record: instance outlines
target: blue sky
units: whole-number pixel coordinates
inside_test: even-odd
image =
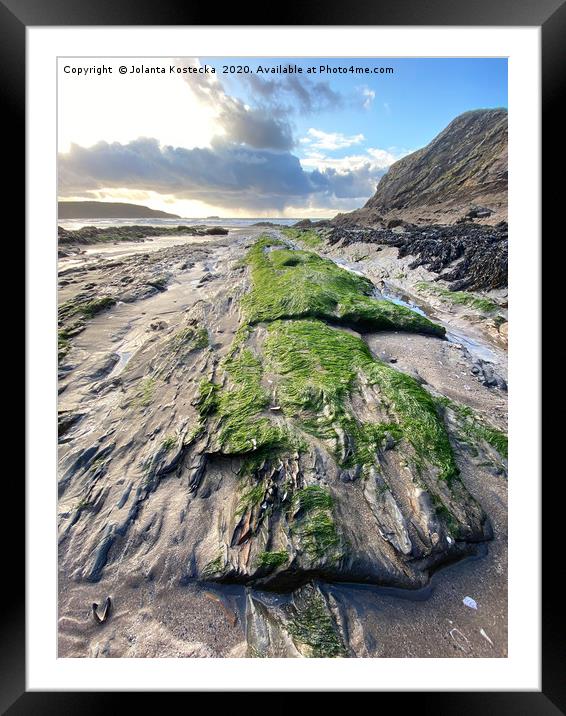
[[[352,100],[341,107],[335,107],[316,114],[316,127],[327,132],[339,131],[347,135],[364,134],[366,140],[360,146],[396,147],[414,150],[427,144],[458,115],[471,109],[507,107],[507,58],[401,59],[382,58],[372,59],[309,59],[261,59],[261,65],[275,66],[283,62],[296,64],[305,68],[311,65],[327,64],[331,66],[392,67],[394,74],[350,74],[316,75],[317,79],[328,80],[332,88]],[[254,95],[246,83],[231,74],[226,83],[235,93],[250,104],[254,104]],[[302,136],[313,123],[313,115],[296,115],[295,120],[298,134]],[[366,109],[363,105],[363,92],[366,87],[376,94]],[[208,58],[202,61],[214,64],[235,64],[233,59]],[[238,63],[257,67],[258,58],[239,58]]]
[[[374,193],[376,184],[393,162],[428,143],[458,115],[471,109],[507,107],[507,59],[389,59],[201,58],[172,58],[177,67],[193,68],[186,74],[111,76],[81,84],[67,74],[60,82],[60,140],[59,181],[61,198],[84,198],[136,202],[188,216],[329,216],[361,206]],[[307,73],[307,67],[390,67],[393,73]],[[264,68],[292,65],[302,66],[304,73],[257,73],[260,64]],[[249,65],[250,74],[222,74],[222,65]],[[155,58],[137,58],[132,64],[156,64]],[[216,75],[191,71],[213,65]]]

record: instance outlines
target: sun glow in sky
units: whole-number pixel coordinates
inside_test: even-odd
[[[392,162],[427,143],[460,113],[471,109],[507,106],[507,65],[505,59],[483,59],[261,60],[261,65],[331,66],[392,67],[391,74],[236,74],[118,73],[119,65],[142,67],[169,66],[196,68],[236,63],[233,58],[150,58],[90,60],[60,60],[58,102],[59,187],[60,199],[93,199],[139,203],[188,217],[219,216],[326,217],[361,206],[374,192],[376,184]],[[70,74],[63,67],[91,67],[95,64],[113,66],[112,74]],[[255,69],[259,60],[238,58],[237,63]]]
[[[118,75],[77,77],[60,75],[58,122],[58,144],[60,152],[68,152],[72,142],[88,148],[100,141],[127,143],[140,137],[157,137],[161,144],[184,147],[209,146],[214,135],[218,133],[218,128],[215,124],[215,109],[199,101],[188,88],[180,77],[173,75],[152,75],[123,78]]]

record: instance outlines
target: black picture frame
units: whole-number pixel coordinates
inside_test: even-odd
[[[143,25],[245,25],[490,26],[541,26],[542,56],[543,185],[547,192],[544,225],[549,225],[561,209],[558,192],[562,193],[563,181],[555,183],[551,172],[557,161],[556,151],[563,143],[563,115],[559,110],[558,102],[564,82],[566,23],[566,4],[561,0],[398,0],[376,4],[361,0],[350,0],[346,5],[330,0],[324,3],[270,4],[270,17],[265,16],[265,4],[223,5],[221,23],[209,22],[219,11],[209,4],[184,4],[168,0],[97,0],[96,4],[69,0],[0,0],[0,91],[2,95],[4,136],[13,137],[13,146],[25,147],[25,64],[26,26]],[[563,626],[564,622],[563,589],[559,587],[560,560],[557,545],[561,545],[560,519],[552,514],[562,503],[559,496],[564,480],[558,477],[543,495],[543,545],[542,688],[540,692],[505,692],[383,693],[378,697],[381,711],[393,697],[396,710],[415,707],[421,714],[502,715],[536,714],[552,716],[566,712]],[[10,587],[3,589],[6,603],[0,615],[0,706],[2,713],[19,714],[113,713],[131,706],[132,693],[27,692],[25,684],[25,621],[24,520],[20,520],[18,529],[4,545],[4,574],[10,574]],[[20,217],[25,217],[25,183],[22,150],[11,167],[6,206],[21,207]],[[18,476],[16,467],[6,489],[14,493],[5,497],[9,504],[25,509],[24,476]],[[158,704],[153,694],[143,693],[145,709]],[[538,578],[526,569],[525,578]],[[533,476],[533,490],[536,486],[537,476]],[[262,709],[270,701],[267,694]]]

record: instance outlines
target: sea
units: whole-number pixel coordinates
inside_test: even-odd
[[[98,219],[65,219],[58,222],[59,226],[69,230],[74,230],[86,226],[92,226],[100,228],[115,226],[137,225],[163,227],[180,225],[193,226],[199,225],[220,226],[227,228],[244,228],[260,222],[268,222],[283,226],[291,226],[302,218],[276,218],[263,217],[235,218],[213,217],[204,217],[202,218],[183,218],[179,219],[167,218],[132,218],[122,219],[118,218]]]

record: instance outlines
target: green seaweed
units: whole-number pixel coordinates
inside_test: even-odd
[[[71,348],[71,338],[79,334],[85,327],[85,318],[79,318],[76,320],[68,323],[64,326],[59,328],[58,333],[58,359],[61,360],[68,353]]]
[[[183,439],[183,447],[187,447],[197,439],[202,433],[204,429],[204,420],[199,419],[193,427],[186,434]]]
[[[450,535],[455,539],[458,538],[460,530],[460,525],[452,513],[437,494],[431,494],[431,500],[438,518],[445,526]]]
[[[331,509],[333,504],[332,497],[328,491],[317,485],[309,485],[295,493],[293,501],[295,507],[299,510],[310,511],[317,508]]]
[[[332,497],[328,491],[316,485],[310,485],[296,492],[293,498],[292,507],[294,511],[294,521],[293,530],[301,540],[305,552],[313,559],[319,559],[339,556],[336,551],[340,544],[340,540],[336,530],[332,510],[333,502]]]
[[[278,321],[270,324],[264,346],[264,352],[270,368],[280,377],[277,387],[277,402],[289,416],[300,416],[306,410],[320,415],[326,405],[330,408],[327,412],[331,415],[341,409],[346,398],[351,392],[357,376],[357,366],[362,352],[370,359],[368,347],[358,338],[341,330],[333,328],[318,320],[301,320],[297,321]]]
[[[88,509],[92,506],[92,502],[89,500],[85,498],[81,498],[77,504],[76,503],[75,509],[77,512],[81,512]]]
[[[147,284],[159,290],[159,291],[163,291],[166,287],[169,281],[169,277],[165,275],[161,275],[154,278],[147,280]]]
[[[339,546],[340,542],[337,534],[333,516],[327,511],[320,511],[318,510],[313,513],[309,513],[300,523],[295,530],[296,534],[300,537],[306,553],[313,559],[320,559],[331,556],[330,552]]]
[[[343,467],[350,468],[356,465],[361,466],[375,464],[378,451],[382,448],[388,437],[395,442],[403,438],[403,432],[399,424],[390,422],[377,423],[361,422],[351,417],[342,419],[342,425],[353,443],[354,451],[342,461]]]
[[[139,381],[136,393],[132,402],[133,405],[137,407],[148,407],[153,401],[154,393],[156,385],[156,380],[153,376],[148,376]]]
[[[283,229],[282,232],[286,237],[303,245],[309,248],[317,248],[323,243],[323,239],[318,232],[312,229],[298,229],[289,227]]]
[[[252,287],[243,300],[244,320],[222,365],[228,379],[222,386],[208,381],[201,383],[198,407],[201,420],[216,419],[218,441],[224,454],[253,456],[252,471],[264,459],[298,447],[298,437],[265,415],[271,398],[262,384],[263,366],[260,357],[245,345],[254,324],[261,321],[270,323],[264,353],[278,380],[274,397],[286,417],[297,418],[305,432],[339,442],[337,425],[354,439],[355,450],[342,456],[342,465],[375,463],[377,451],[388,434],[399,440],[402,432],[420,454],[424,452],[418,424],[412,424],[407,415],[398,416],[399,428],[391,421],[381,424],[359,423],[344,407],[360,376],[392,388],[393,379],[384,366],[381,370],[360,338],[334,328],[318,320],[277,320],[313,316],[360,325],[368,322],[374,328],[398,328],[442,334],[445,330],[410,310],[386,301],[378,301],[370,297],[374,287],[369,280],[340,268],[313,253],[282,248],[281,241],[263,237],[249,251],[246,260],[251,267]],[[423,404],[428,395],[415,383],[404,386],[405,392],[421,390]],[[400,401],[407,408],[411,407],[409,399]],[[432,419],[426,411],[428,404],[423,408],[425,418]],[[427,434],[434,434],[434,425],[430,425]]]
[[[58,360],[62,360],[67,354],[71,348],[71,338],[79,333],[84,329],[86,320],[92,318],[104,310],[116,304],[116,299],[106,296],[97,299],[87,300],[83,300],[76,298],[68,300],[59,306],[58,313],[58,318],[60,327],[58,331]],[[74,316],[76,320],[71,320]]]
[[[264,568],[275,569],[285,564],[289,561],[289,554],[284,550],[280,551],[265,551],[260,553],[257,558],[257,565]]]
[[[251,268],[252,284],[251,291],[241,300],[246,320],[252,324],[280,319],[315,317],[370,330],[403,330],[444,336],[445,329],[406,307],[397,305],[387,300],[378,300],[372,297],[374,287],[370,280],[339,267],[333,262],[311,252],[279,248],[280,243],[268,238],[261,238],[249,251],[246,259]]]
[[[264,497],[266,489],[262,481],[257,483],[257,484],[244,491],[239,499],[235,514],[237,518],[241,516],[250,509],[260,504]]]
[[[225,454],[243,454],[251,452],[271,454],[290,445],[290,438],[285,430],[271,423],[269,419],[259,414],[269,405],[269,397],[261,384],[262,370],[261,362],[248,347],[229,356],[224,362],[224,368],[230,378],[231,387],[218,390],[216,413],[219,419],[219,440]]]
[[[458,305],[465,305],[473,308],[483,313],[492,313],[498,310],[499,306],[494,302],[487,298],[465,291],[452,291],[439,285],[426,282],[420,282],[416,284],[417,289],[428,291],[438,296],[448,302]]]
[[[292,616],[285,627],[293,639],[303,645],[307,646],[309,650],[309,656],[315,658],[330,658],[343,657],[347,654],[341,637],[337,630],[328,608],[322,596],[313,590],[294,608]]]
[[[209,339],[207,330],[203,327],[189,325],[175,333],[173,337],[170,339],[169,344],[172,349],[177,351],[181,349],[188,348],[191,350],[206,348],[209,344]]]
[[[467,442],[476,443],[479,441],[484,441],[494,448],[500,455],[506,459],[508,458],[508,437],[506,433],[496,428],[489,424],[469,407],[458,403],[445,397],[437,399],[438,404],[443,407],[448,408],[456,415],[459,420],[460,429],[462,435]]]
[[[214,430],[222,453],[228,455],[240,455],[243,459],[240,475],[252,474],[262,463],[292,449],[300,449],[302,442],[284,427],[276,425],[263,414],[270,402],[269,396],[262,384],[263,367],[259,357],[253,353],[251,349],[243,345],[249,333],[248,327],[240,327],[226,358],[222,361],[221,366],[227,378],[222,385],[206,380],[201,381],[196,405],[199,412],[199,425],[204,426],[206,420],[215,420]]]
[[[67,334],[64,330],[58,330],[58,359],[61,360],[70,351],[71,345],[69,338]]]
[[[95,299],[87,300],[82,300],[72,299],[62,304],[59,309],[59,315],[60,319],[65,319],[77,315],[87,319],[93,318],[94,316],[116,304],[116,299],[110,296],[106,296]]]
[[[202,577],[205,579],[210,579],[216,575],[222,572],[224,568],[224,562],[222,554],[219,554],[216,558],[208,562],[205,566],[202,571]]]
[[[218,398],[220,387],[212,382],[204,379],[199,383],[199,395],[196,404],[201,418],[205,418],[213,414],[218,410],[219,400]]]
[[[177,437],[174,435],[167,435],[163,440],[161,444],[161,446],[162,450],[167,451],[168,451],[177,444]]]
[[[352,453],[343,457],[342,464],[346,466],[375,462],[377,451],[388,433],[395,439],[405,438],[412,446],[421,464],[429,460],[440,469],[440,478],[450,480],[458,473],[445,427],[438,414],[437,405],[430,395],[416,380],[373,358],[366,343],[357,336],[316,320],[293,320],[270,323],[264,347],[265,354],[274,373],[280,376],[276,389],[277,401],[287,416],[299,419],[304,430],[324,439],[336,437],[336,425],[348,434],[354,444]],[[361,423],[349,412],[347,401],[360,380],[377,386],[395,422],[375,423]]]
[[[439,468],[439,477],[450,483],[459,473],[446,429],[439,415],[436,401],[415,379],[394,369],[383,362],[373,361],[366,369],[369,381],[378,386],[380,391],[386,399],[392,412],[397,416],[401,433],[414,449],[417,456],[419,467],[428,462]]]
[[[222,365],[230,380],[228,386],[221,386],[206,380],[201,382],[197,404],[201,421],[212,416],[217,420],[218,430],[218,438],[223,454],[242,455],[253,453],[258,462],[265,456],[272,456],[291,447],[295,444],[288,431],[271,423],[269,419],[260,414],[269,405],[269,397],[261,384],[262,364],[258,357],[248,348],[232,350]]]

